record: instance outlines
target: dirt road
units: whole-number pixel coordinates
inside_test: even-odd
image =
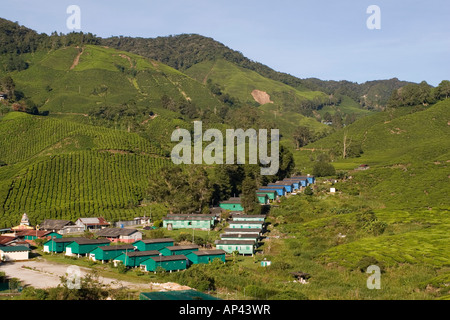
[[[72,265],[69,265],[54,263],[43,260],[28,260],[30,261],[8,262],[0,264],[0,271],[5,272],[8,277],[14,277],[20,279],[24,285],[29,285],[38,288],[49,288],[58,286],[60,283],[60,277],[71,273],[70,269],[67,268]],[[175,283],[154,283],[150,282],[146,283],[136,283],[118,280],[110,278],[99,277],[100,282],[111,286],[111,288],[118,288],[153,291],[172,290],[186,290],[191,288],[179,285]],[[80,277],[83,277],[90,272],[90,268],[79,267],[80,273]]]

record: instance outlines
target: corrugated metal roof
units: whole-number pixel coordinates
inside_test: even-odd
[[[205,250],[193,251],[192,254],[194,254],[198,256],[213,255],[227,254],[226,253],[224,250],[218,249],[216,250]]]
[[[240,245],[238,244],[245,245],[253,245],[255,244],[253,240],[216,240],[215,242],[216,244],[229,245]]]
[[[73,222],[72,222],[68,220],[61,220],[49,219],[45,219],[40,225],[40,229],[46,229],[59,230],[63,228],[64,226],[69,225],[73,225]]]
[[[243,238],[258,239],[259,237],[259,235],[255,233],[238,233],[234,234],[228,233],[224,233],[226,234],[221,234],[221,238]]]
[[[79,219],[83,224],[88,225],[109,225],[109,224],[105,219],[101,217],[97,218],[97,217],[86,218],[82,217],[84,218],[79,218]]]
[[[260,228],[243,229],[239,228],[225,228],[224,231],[226,233],[256,233],[254,234],[258,233],[258,234],[262,232],[262,229]]]
[[[71,242],[75,241],[79,239],[83,239],[85,238],[77,237],[64,237],[62,238],[58,238],[49,240],[48,242],[53,241],[56,243],[64,243]]]
[[[164,219],[162,220],[169,221],[207,221],[211,220],[211,217],[207,216],[202,217],[198,216],[178,216],[170,217],[172,216],[167,216],[162,218]]]
[[[171,256],[165,256],[151,257],[148,259],[152,259],[156,262],[162,261],[160,262],[167,261],[174,261],[183,260],[187,260],[187,257],[184,255],[173,255]]]
[[[10,236],[0,236],[0,246],[5,245],[16,240],[17,238],[18,237]]]
[[[151,250],[147,251],[131,251],[126,253],[127,256],[129,257],[133,257],[150,256],[159,256],[160,252],[156,250]]]
[[[268,216],[264,215],[248,215],[236,213],[237,214],[233,214],[232,216],[237,218],[265,218]]]
[[[264,224],[264,222],[262,221],[230,221],[229,224]]]
[[[104,251],[108,251],[123,250],[133,250],[135,249],[133,245],[115,245],[111,246],[105,246],[97,247],[100,249]]]
[[[195,245],[186,245],[182,246],[170,246],[166,247],[168,250],[173,251],[184,250],[195,249],[199,249],[199,246]]]
[[[137,229],[117,228],[106,228],[96,231],[94,231],[97,236],[114,237],[124,236],[128,236],[134,233],[138,232],[138,230]]]
[[[158,243],[173,242],[174,242],[174,239],[170,238],[159,238],[155,239],[151,239],[139,240],[134,243],[141,241],[146,244]]]
[[[111,242],[107,239],[93,239],[83,238],[79,238],[75,240],[72,242],[76,242],[76,243],[81,245],[90,244],[98,244],[109,243]]]
[[[0,247],[0,251],[7,252],[18,252],[27,251],[31,251],[31,249],[25,246],[3,246],[5,247]]]

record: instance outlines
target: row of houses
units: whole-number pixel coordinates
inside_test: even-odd
[[[308,186],[315,183],[315,177],[311,175],[304,176],[294,176],[274,183],[270,183],[266,186],[262,186],[256,191],[256,195],[258,200],[261,205],[267,205],[275,201],[280,197],[285,196],[291,193],[301,192]],[[242,205],[240,197],[232,197],[227,200],[220,202],[219,207],[224,210],[235,211],[241,212],[244,211],[244,207]]]
[[[258,247],[265,231],[265,215],[242,215],[244,209],[239,198],[236,197],[220,203],[220,207],[225,210],[233,211],[232,220],[229,224],[229,228],[226,228],[221,236],[221,240],[215,241],[216,247],[230,253],[237,251],[241,254],[245,255],[249,254],[253,255]],[[308,186],[315,183],[315,177],[310,175],[304,176],[294,176],[259,188],[256,192],[257,198],[261,205],[266,205],[278,200],[281,197],[303,191]]]
[[[22,217],[20,225],[7,230],[14,232],[7,235],[0,235],[0,257],[3,261],[14,260],[25,260],[29,258],[29,245],[34,243],[35,239],[43,239],[57,247],[66,244],[73,242],[68,249],[68,255],[84,255],[98,247],[120,242],[127,244],[134,244],[142,239],[142,232],[135,229],[123,228],[124,224],[131,225],[148,222],[146,218],[137,218],[130,222],[119,224],[121,228],[107,228],[111,225],[102,217],[88,218],[80,218],[75,221],[47,219],[34,229],[29,223],[26,213]],[[216,241],[216,249],[230,253],[237,251],[241,254],[254,254],[265,226],[265,216],[250,216],[242,215],[243,209],[240,198],[231,198],[220,203],[219,211],[207,215],[199,214],[171,214],[163,218],[163,226],[168,229],[184,229],[189,228],[207,230],[211,230],[220,219],[220,210],[228,210],[234,212],[233,219],[229,224],[229,226],[221,236],[221,240]],[[311,184],[315,183],[315,176],[296,176],[261,187],[255,192],[262,206],[277,200],[282,196],[299,191]],[[74,238],[66,238],[59,240],[64,235],[80,233],[85,231],[93,231],[98,239]],[[132,253],[141,260],[146,255]],[[75,241],[70,241],[70,239],[82,239]],[[176,255],[183,256],[184,252]],[[125,244],[126,254],[128,249]],[[114,254],[112,250],[109,254]],[[92,259],[96,259],[95,254]]]
[[[220,212],[223,210],[232,212],[232,220],[229,224],[229,228],[225,228],[225,233],[221,235],[221,239],[215,242],[217,249],[221,249],[230,254],[237,251],[241,254],[254,254],[265,227],[265,215],[244,215],[240,197],[233,197],[219,203],[219,211],[212,214],[169,214],[163,218],[163,227],[169,230],[178,229],[193,229],[210,230],[215,227],[220,218]],[[256,191],[257,197],[261,205],[266,205],[278,200],[281,197],[303,191],[308,186],[315,183],[315,177],[310,175],[304,176],[295,176],[263,186]]]
[[[174,239],[167,238],[139,240],[131,244],[115,245],[111,245],[111,241],[107,239],[90,239],[89,238],[57,238],[51,239],[44,244],[43,251],[49,253],[63,253],[68,256],[85,257],[93,261],[100,261],[103,263],[112,261],[116,267],[121,264],[128,268],[139,268],[144,271],[151,272],[155,272],[160,268],[168,272],[183,270],[193,264],[212,263],[216,258],[225,263],[225,251],[217,249],[213,250],[200,250],[199,246],[195,245],[189,245],[181,246],[174,245]]]
[[[24,213],[18,226],[2,229],[0,237],[0,261],[13,261],[28,260],[30,256],[30,245],[36,245],[36,240],[39,239],[46,241],[53,239],[60,239],[69,234],[81,234],[86,231],[93,232],[99,240],[107,240],[114,243],[120,242],[127,243],[132,243],[142,239],[142,233],[136,229],[120,228],[109,228],[110,224],[103,217],[84,218],[80,218],[76,221],[49,219],[45,220],[39,225],[35,227],[31,226],[27,214]],[[64,238],[68,240],[73,238]]]
[[[78,234],[88,231],[92,232],[106,228],[111,227],[111,225],[104,217],[87,217],[79,218],[74,222],[69,220],[47,219],[35,227],[31,226],[27,214],[24,213],[19,225],[11,228],[2,229],[2,234],[7,232],[16,234],[21,232],[33,230],[46,231],[50,231],[61,235]],[[119,221],[115,223],[115,227],[122,228],[133,225],[149,224],[149,217],[138,217],[128,221]]]
[[[246,255],[253,255],[258,247],[263,234],[265,231],[265,223],[266,215],[243,215],[237,212],[232,215],[232,221],[229,222],[229,227],[224,229],[224,233],[220,235],[221,239],[215,241],[216,248],[221,249],[230,254],[237,251],[239,254]]]

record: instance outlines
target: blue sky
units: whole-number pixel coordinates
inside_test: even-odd
[[[424,80],[433,85],[438,85],[441,80],[450,79],[450,0],[415,1],[383,0],[336,0],[296,1],[280,0],[274,1],[258,0],[142,0],[136,1],[94,0],[48,0],[44,1],[26,0],[1,0],[0,17],[14,21],[40,32],[49,34],[53,31],[68,33],[66,21],[69,16],[66,12],[68,5],[78,5],[81,10],[81,30],[103,37],[114,35],[153,37],[189,33],[196,33],[213,38],[231,48],[239,51],[249,58],[267,65],[275,70],[288,73],[301,78],[314,77],[326,80],[346,80],[360,82],[397,77],[401,80],[419,82]],[[370,5],[378,5],[381,11],[381,30],[369,30],[365,24],[370,15],[366,11]]]

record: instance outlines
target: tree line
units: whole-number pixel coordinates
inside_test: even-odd
[[[450,81],[444,79],[437,87],[433,87],[429,85],[426,81],[422,81],[421,83],[417,84],[412,83],[405,86],[394,91],[393,92],[388,102],[388,107],[393,108],[403,107],[408,106],[427,106],[441,100],[449,98],[450,94]]]
[[[260,214],[261,207],[256,196],[256,192],[259,187],[275,181],[284,179],[294,172],[295,164],[292,153],[281,145],[280,150],[280,169],[276,176],[261,176],[259,165],[221,165],[207,166],[197,165],[173,166],[161,168],[157,179],[150,179],[146,198],[155,202],[166,203],[170,213],[208,213],[211,206],[218,206],[221,201],[227,200],[231,197],[240,197],[246,213],[253,214]]]

